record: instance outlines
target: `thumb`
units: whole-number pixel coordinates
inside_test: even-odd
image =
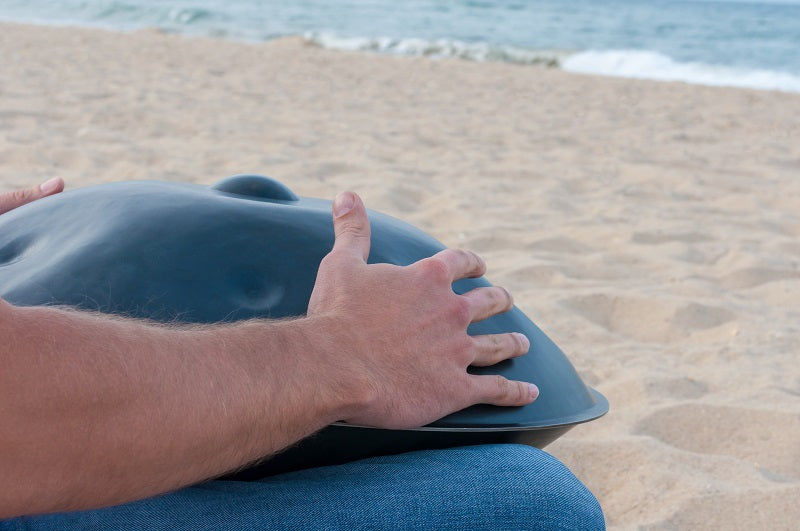
[[[61,178],[56,177],[48,180],[40,185],[7,193],[0,195],[0,214],[4,213],[41,198],[63,191],[64,187],[64,183]]]
[[[358,195],[352,192],[342,192],[335,197],[332,208],[335,238],[334,249],[351,253],[366,261],[369,255],[370,245],[370,227],[364,204]]]

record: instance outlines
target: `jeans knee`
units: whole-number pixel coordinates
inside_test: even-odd
[[[475,447],[474,452],[479,455],[478,461],[483,469],[479,476],[488,481],[484,488],[495,491],[491,497],[496,505],[497,518],[509,522],[509,527],[516,525],[525,529],[579,529],[584,530],[605,529],[605,521],[599,502],[583,483],[562,463],[548,454],[535,448],[519,445],[493,445],[485,447]]]

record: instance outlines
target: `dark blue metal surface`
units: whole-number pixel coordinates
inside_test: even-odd
[[[256,317],[275,318],[305,314],[319,263],[334,243],[329,201],[298,197],[278,181],[258,176],[235,176],[212,187],[151,181],[122,182],[85,188],[45,198],[0,216],[0,296],[17,305],[64,304],[98,311],[169,322],[224,322]],[[331,446],[343,438],[351,441],[385,441],[365,454],[387,453],[432,446],[488,442],[522,442],[542,447],[575,424],[597,418],[608,410],[606,399],[587,388],[559,348],[517,308],[469,327],[472,335],[515,331],[524,333],[531,341],[530,354],[492,367],[471,369],[474,373],[501,374],[508,378],[536,382],[541,394],[533,404],[513,409],[479,405],[453,414],[423,429],[398,432],[334,425],[317,436],[318,448],[312,442],[293,450],[301,453],[285,469],[297,468],[314,460],[306,458],[310,453],[332,454],[320,464],[342,460]],[[372,237],[370,261],[405,265],[438,252],[443,246],[425,233],[394,218],[370,210]],[[458,293],[489,284],[484,278],[459,280],[453,287]]]

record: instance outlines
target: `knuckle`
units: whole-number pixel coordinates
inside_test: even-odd
[[[518,405],[526,403],[524,385],[519,382],[513,382],[502,376],[496,374],[495,380],[498,402],[507,405]]]
[[[506,343],[503,338],[499,335],[492,335],[491,338],[492,347],[491,345],[492,353],[497,354],[502,353],[506,346]]]
[[[527,348],[526,341],[524,340],[522,335],[518,334],[510,334],[511,340],[513,344],[513,352],[518,353],[523,353],[527,352]]]
[[[486,269],[486,264],[484,260],[481,256],[476,253],[472,251],[464,251],[468,253],[476,269],[483,273]]]
[[[498,294],[500,304],[503,308],[508,309],[512,308],[514,303],[513,297],[507,289],[503,287],[499,287]]]
[[[453,252],[457,253],[463,258],[470,261],[470,262],[474,262],[478,259],[478,255],[474,252],[470,250],[461,248],[456,248],[458,249],[453,249]]]
[[[32,190],[28,189],[22,189],[11,192],[11,197],[12,201],[16,203],[23,204],[31,201],[35,198]]]
[[[483,259],[475,252],[467,249],[459,248],[449,250],[452,254],[457,255],[459,260],[465,264],[469,270],[480,269],[483,263]]]
[[[476,253],[470,250],[462,249],[458,249],[457,251],[460,256],[460,258],[466,265],[466,270],[470,272],[473,275],[481,275],[485,270],[485,264],[482,258]]]
[[[474,342],[472,338],[464,333],[463,337],[454,343],[453,352],[457,354],[457,357],[460,363],[466,367],[471,363],[473,356]]]
[[[506,378],[500,375],[494,375],[494,384],[497,396],[499,400],[503,401],[507,401],[508,398],[510,398],[511,391],[509,383],[511,383]]]
[[[326,255],[323,258],[320,262],[319,269],[322,270],[326,269],[334,265],[338,258],[341,253],[337,249],[333,249]]]
[[[317,279],[324,278],[333,278],[340,277],[347,268],[351,267],[352,258],[352,254],[340,247],[336,247],[321,259],[317,271]]]
[[[457,296],[454,299],[452,306],[452,314],[457,321],[465,326],[471,322],[472,318],[472,312],[469,300],[463,297]]]
[[[462,252],[466,254],[468,260],[469,268],[468,268],[471,272],[471,276],[477,277],[483,275],[486,271],[486,264],[482,257],[480,257],[476,252],[466,250]]]
[[[441,257],[435,256],[420,263],[420,267],[424,276],[435,283],[449,283],[450,279],[450,267]]]
[[[0,194],[0,213],[6,212],[31,202],[37,198],[35,191],[32,189],[22,189]]]
[[[501,307],[505,306],[507,299],[503,289],[494,288],[489,291],[489,296],[492,304],[497,307]]]
[[[360,237],[365,236],[364,232],[365,228],[362,223],[355,220],[345,220],[339,222],[336,232],[339,237],[345,236],[346,237]]]

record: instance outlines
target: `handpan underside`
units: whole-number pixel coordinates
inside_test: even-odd
[[[62,305],[165,322],[212,323],[254,318],[275,318],[305,315],[320,261],[333,246],[330,201],[298,197],[278,182],[259,176],[236,176],[210,187],[151,181],[122,182],[85,188],[45,198],[0,216],[0,296],[15,305]],[[501,374],[511,379],[536,382],[541,394],[533,404],[512,409],[481,405],[462,410],[420,429],[391,431],[338,423],[239,476],[243,478],[406,451],[486,443],[515,442],[543,447],[575,425],[604,415],[609,405],[601,394],[586,387],[566,357],[549,338],[517,308],[470,326],[470,335],[517,331],[525,334],[531,342],[530,354],[489,367],[469,369],[476,374]],[[369,262],[407,265],[444,249],[438,241],[404,222],[370,210],[372,234]],[[453,287],[458,294],[489,283],[483,278],[459,280]]]

